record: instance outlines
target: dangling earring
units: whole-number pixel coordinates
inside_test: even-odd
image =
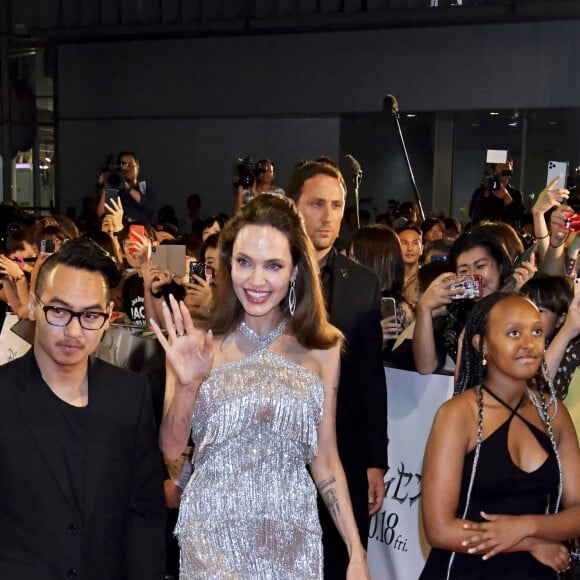
[[[296,298],[295,283],[295,279],[291,279],[289,288],[288,299],[289,311],[291,316],[294,316],[295,311],[296,307]]]
[[[485,367],[487,366],[487,361],[485,357],[485,355],[483,355],[482,360],[482,366]]]

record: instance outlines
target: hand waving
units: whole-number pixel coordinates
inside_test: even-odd
[[[187,308],[182,302],[178,303],[173,296],[170,296],[171,309],[163,301],[163,313],[168,337],[166,338],[157,324],[151,319],[150,324],[165,352],[167,358],[176,376],[176,387],[197,390],[208,375],[212,367],[213,359],[213,336],[211,330],[204,332],[195,328]]]
[[[112,217],[113,227],[114,232],[120,232],[123,228],[123,218],[124,212],[121,200],[118,196],[117,198],[110,198],[110,205],[105,202],[104,206],[106,210],[110,213]]]

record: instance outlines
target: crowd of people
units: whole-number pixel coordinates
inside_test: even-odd
[[[59,215],[13,219],[0,260],[0,323],[8,312],[36,326],[31,352],[0,369],[3,422],[0,434],[0,534],[0,576],[26,578],[249,578],[369,578],[365,559],[369,520],[382,507],[388,461],[386,365],[423,374],[453,374],[456,395],[438,411],[426,450],[422,483],[422,514],[431,552],[421,578],[508,578],[525,569],[525,578],[551,578],[569,568],[573,554],[567,542],[580,535],[580,453],[574,426],[564,404],[580,357],[580,295],[575,279],[580,240],[568,191],[551,183],[537,195],[527,220],[520,192],[509,184],[514,164],[508,159],[473,195],[470,224],[445,215],[422,219],[411,201],[374,223],[353,227],[344,178],[328,157],[298,163],[285,191],[274,186],[274,165],[269,159],[258,162],[252,184],[235,184],[233,212],[202,218],[200,195],[187,198],[188,231],[172,206],[160,207],[156,221],[154,191],[140,178],[137,155],[122,151],[115,167],[122,177],[112,193],[106,169],[98,176],[94,217],[76,222]],[[92,357],[104,333],[111,327],[153,332],[166,359],[166,370],[144,376],[117,368]],[[171,541],[175,530],[180,552]]]

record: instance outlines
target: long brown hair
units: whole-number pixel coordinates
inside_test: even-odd
[[[256,197],[241,208],[237,213],[225,226],[219,234],[220,264],[218,268],[220,279],[214,291],[210,313],[197,321],[198,325],[212,329],[217,336],[231,333],[243,318],[244,310],[234,291],[231,277],[233,246],[241,229],[248,225],[269,225],[285,235],[289,243],[293,266],[298,268],[295,283],[296,299],[296,308],[293,316],[289,314],[288,295],[280,303],[281,316],[288,319],[288,330],[304,348],[327,349],[341,343],[343,337],[340,331],[329,323],[320,282],[314,249],[310,240],[306,233],[301,217],[292,201],[279,195],[263,194]]]
[[[375,273],[379,279],[381,285],[381,289],[386,295],[401,299],[404,280],[404,266],[400,241],[394,230],[388,226],[379,224],[373,224],[359,228],[351,237],[347,243],[346,248],[348,255]]]

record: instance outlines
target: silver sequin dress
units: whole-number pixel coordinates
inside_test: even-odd
[[[181,580],[283,580],[322,579],[322,556],[321,533],[317,512],[317,490],[306,468],[317,449],[317,429],[322,416],[324,386],[319,376],[265,347],[242,359],[215,367],[198,392],[192,425],[192,436],[196,446],[193,459],[194,473],[183,493],[176,531],[181,550]]]

